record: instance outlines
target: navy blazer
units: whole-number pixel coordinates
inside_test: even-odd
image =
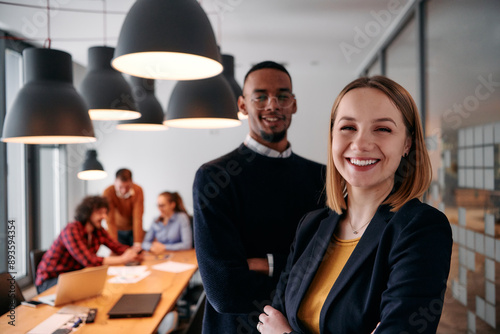
[[[376,333],[435,333],[441,314],[450,266],[452,243],[451,228],[446,216],[436,209],[413,199],[396,212],[391,212],[387,205],[380,206],[329,293],[320,314],[320,333],[354,334],[371,333],[380,321]],[[286,266],[276,290],[273,305],[286,316],[295,334],[308,332],[297,317],[298,310],[306,292],[313,279],[339,221],[340,216],[328,208],[311,212],[303,218],[299,226]]]

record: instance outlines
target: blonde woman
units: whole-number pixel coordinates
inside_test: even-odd
[[[445,214],[419,201],[431,182],[431,165],[424,141],[422,127],[414,101],[405,89],[388,78],[377,76],[370,78],[360,78],[347,85],[336,99],[331,114],[326,188],[328,208],[311,212],[302,219],[284,271],[281,276],[272,306],[266,306],[259,318],[258,330],[263,334],[276,333],[435,333],[441,314],[446,283],[449,272],[452,243],[450,226]]]

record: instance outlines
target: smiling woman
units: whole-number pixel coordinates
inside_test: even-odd
[[[345,87],[336,100],[332,109],[331,122],[331,136],[328,161],[330,173],[328,173],[327,180],[328,205],[338,213],[346,207],[344,197],[348,183],[341,171],[337,169],[335,153],[338,145],[334,137],[339,139],[348,137],[355,138],[351,151],[360,152],[365,156],[370,152],[377,155],[373,158],[382,165],[391,163],[390,167],[394,177],[389,177],[386,196],[390,195],[384,203],[391,203],[396,210],[409,199],[421,197],[428,188],[431,180],[432,172],[429,157],[424,140],[422,126],[416,105],[410,94],[396,82],[382,76],[376,76],[371,78],[362,78],[354,81]],[[345,128],[337,134],[338,126]],[[374,147],[367,147],[371,142]],[[384,154],[390,154],[391,159]],[[360,159],[357,155],[352,157]]]
[[[405,128],[401,113],[385,94],[373,88],[361,88],[350,91],[346,94],[337,108],[336,117],[332,131],[332,148],[333,162],[349,188],[348,193],[351,194],[355,191],[378,191],[384,194],[389,194],[394,186],[394,174],[401,161],[401,157],[408,154],[412,141]]]
[[[281,276],[272,306],[266,306],[259,318],[258,330],[264,334],[279,333],[435,333],[440,319],[450,264],[452,242],[450,225],[443,213],[419,201],[430,184],[431,168],[417,108],[410,94],[397,83],[385,77],[378,76],[370,78],[360,78],[347,85],[337,98],[331,112],[326,192],[328,208],[311,212],[301,220],[286,267]],[[432,309],[432,316],[428,317],[420,311]]]

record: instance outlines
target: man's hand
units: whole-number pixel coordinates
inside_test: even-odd
[[[248,261],[247,262],[250,270],[262,273],[262,274],[269,275],[269,267],[268,260],[265,258],[250,258],[246,260]]]
[[[134,261],[139,261],[142,259],[142,255],[139,255],[136,249],[132,248],[128,248],[125,252],[120,255],[120,258],[123,264]]]
[[[130,262],[137,262],[135,261],[141,262],[143,258],[143,252],[140,252],[132,247],[127,249],[119,256],[113,255],[114,256],[105,257],[103,260],[103,265],[119,265],[126,264]]]

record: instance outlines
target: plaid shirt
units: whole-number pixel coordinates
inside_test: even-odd
[[[71,222],[63,230],[47,252],[44,255],[38,267],[36,277],[36,286],[41,285],[45,280],[57,277],[62,273],[82,269],[85,267],[93,267],[102,265],[104,259],[95,255],[101,245],[105,245],[116,254],[121,254],[129,247],[112,240],[104,229],[96,229],[88,236],[84,225],[79,222]]]

